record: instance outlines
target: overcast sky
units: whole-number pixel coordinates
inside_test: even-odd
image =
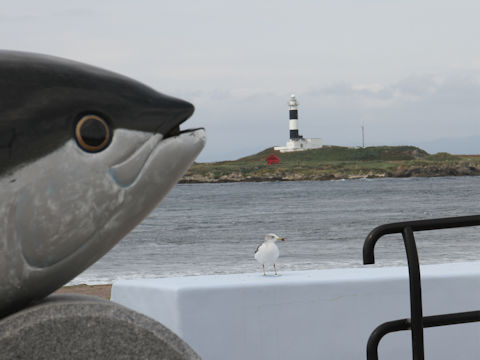
[[[137,79],[164,93],[186,99],[196,104],[196,111],[185,127],[205,126],[209,142],[198,160],[211,161],[239,158],[275,145],[284,145],[288,137],[288,98],[291,93],[296,94],[299,102],[299,131],[305,137],[321,137],[326,145],[361,145],[361,125],[365,124],[367,145],[417,145],[431,152],[480,153],[480,2],[463,0],[450,1],[436,0],[312,0],[230,1],[226,0],[124,1],[119,0],[101,1],[30,0],[10,2],[0,8],[0,32],[1,48],[44,53],[74,59],[112,70]]]

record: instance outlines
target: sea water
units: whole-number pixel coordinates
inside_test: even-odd
[[[105,256],[69,283],[80,284],[109,283],[116,279],[252,272],[262,272],[261,267],[254,259],[254,252],[266,233],[272,232],[287,239],[279,244],[280,254],[277,267],[279,271],[362,266],[362,250],[364,239],[372,229],[384,223],[423,219],[480,214],[480,177],[438,177],[434,178],[368,179],[336,181],[239,183],[209,184],[178,184],[151,214]],[[480,227],[415,232],[421,264],[443,263],[480,260]],[[375,248],[376,266],[406,265],[406,258],[401,234],[382,237]]]

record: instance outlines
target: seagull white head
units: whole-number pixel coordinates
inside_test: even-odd
[[[285,238],[277,236],[276,234],[270,233],[268,234],[266,234],[264,239],[266,243],[267,242],[276,242],[277,240],[284,241],[285,241]]]

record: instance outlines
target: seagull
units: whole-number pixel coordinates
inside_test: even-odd
[[[268,233],[270,234],[265,235],[264,242],[258,246],[255,252],[255,259],[261,264],[262,264],[264,275],[266,275],[265,269],[265,265],[273,265],[275,271],[275,275],[278,275],[277,272],[275,263],[279,256],[279,249],[275,243],[278,240],[285,241],[284,237],[280,237],[272,233]]]

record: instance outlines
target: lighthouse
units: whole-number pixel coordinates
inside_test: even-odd
[[[274,147],[274,150],[277,150],[281,152],[288,152],[301,151],[320,148],[322,147],[322,140],[318,138],[303,138],[303,136],[299,135],[298,124],[298,103],[295,95],[293,93],[290,97],[288,104],[289,108],[289,139],[284,147]]]
[[[296,98],[294,94],[293,93],[290,97],[289,104],[289,125],[290,139],[298,139],[303,137],[299,135],[298,128],[298,104]]]

